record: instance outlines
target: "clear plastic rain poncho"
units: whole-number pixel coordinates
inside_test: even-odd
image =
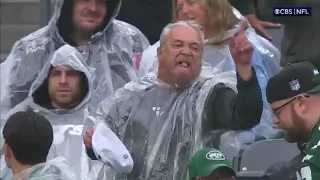
[[[48,159],[56,158],[60,156],[66,158],[67,162],[71,169],[76,175],[78,180],[87,180],[96,179],[93,177],[98,175],[103,163],[89,159],[86,153],[86,149],[83,142],[83,133],[88,127],[92,127],[93,124],[85,124],[88,114],[87,107],[91,96],[94,92],[92,84],[92,75],[95,71],[85,65],[85,60],[78,50],[68,45],[65,45],[55,51],[53,55],[43,68],[37,79],[33,82],[28,98],[19,104],[10,111],[9,112],[7,117],[16,112],[25,110],[28,108],[32,108],[36,112],[46,117],[50,122],[53,128],[54,136],[54,140],[48,155]],[[60,65],[69,66],[73,69],[84,73],[86,78],[84,78],[83,87],[78,87],[83,90],[83,99],[81,103],[72,109],[56,109],[52,108],[50,98],[48,94],[48,75],[52,67],[58,66]],[[6,167],[2,172],[3,175],[10,175],[10,173],[4,173],[9,170]],[[1,169],[3,169],[4,165],[1,165]],[[2,177],[6,180],[8,177]]]
[[[223,149],[234,148],[236,152],[245,144],[249,144],[260,139],[278,137],[280,130],[276,129],[272,124],[272,119],[273,117],[271,109],[266,99],[265,90],[268,79],[277,73],[281,70],[280,61],[280,52],[267,40],[257,34],[253,28],[248,27],[246,31],[247,37],[254,47],[254,51],[252,60],[252,64],[256,71],[259,82],[262,92],[264,103],[264,109],[260,123],[250,131],[241,133],[233,133],[220,140],[228,147],[223,147]],[[212,76],[224,72],[235,71],[235,64],[229,50],[228,42],[220,44],[219,43],[229,38],[229,34],[234,34],[238,32],[240,28],[239,23],[233,27],[233,28],[226,32],[223,37],[208,39],[204,47],[203,58],[203,63],[202,76]],[[157,48],[161,45],[157,42],[144,51],[142,57],[139,72],[139,76],[143,76],[148,73],[154,71],[156,72],[158,64],[157,59]],[[234,8],[233,11],[236,16],[239,20],[244,17]],[[233,135],[236,134],[237,138],[229,138],[235,136]]]
[[[86,63],[93,69],[94,75],[92,76],[94,88],[98,97],[92,97],[92,104],[98,104],[100,99],[105,98],[117,89],[121,87],[126,83],[137,78],[135,70],[135,54],[140,53],[150,45],[145,36],[135,27],[127,23],[121,21],[115,20],[121,5],[121,0],[108,1],[107,8],[107,19],[102,29],[91,37],[91,42],[85,45],[77,47],[86,59]],[[72,30],[71,23],[72,4],[74,0],[54,0],[56,5],[54,14],[48,25],[22,38],[15,43],[7,59],[1,65],[1,112],[2,117],[13,107],[24,100],[28,95],[31,85],[38,75],[44,65],[48,60],[52,53],[67,42],[73,43],[69,38]]]
[[[189,86],[184,88],[180,88],[158,83],[156,74],[150,73],[138,82],[130,82],[116,92],[111,96],[101,102],[96,115],[89,117],[88,121],[101,122],[107,123],[110,128],[116,133],[129,150],[134,162],[134,166],[131,174],[116,174],[115,177],[110,177],[112,173],[108,172],[108,180],[186,180],[188,172],[188,163],[189,159],[193,153],[202,147],[208,137],[209,133],[202,131],[202,127],[206,127],[207,121],[203,114],[205,102],[211,89],[219,83],[225,83],[226,86],[236,91],[234,73],[227,72],[216,76],[211,79],[200,77]]]
[[[44,163],[38,164],[15,175],[12,179],[13,180],[77,180],[76,176],[75,175],[70,169],[65,159],[61,157],[60,157],[53,159]]]

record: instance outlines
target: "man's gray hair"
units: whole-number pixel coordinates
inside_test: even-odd
[[[179,21],[177,22],[168,24],[163,30],[160,36],[160,47],[162,47],[165,42],[166,37],[170,31],[176,27],[180,26],[184,26],[193,28],[196,32],[198,32],[201,39],[201,45],[205,44],[204,43],[204,33],[203,28],[199,25],[192,21]]]

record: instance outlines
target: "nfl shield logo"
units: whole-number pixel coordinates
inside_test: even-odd
[[[300,84],[298,80],[293,80],[289,82],[290,85],[292,90],[294,91],[298,91],[300,88]]]

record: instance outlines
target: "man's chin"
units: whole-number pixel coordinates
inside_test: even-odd
[[[82,24],[82,28],[81,26],[82,31],[89,32],[87,33],[91,32],[90,33],[96,32],[99,27],[98,25],[91,23],[86,23]]]
[[[60,107],[64,109],[68,109],[72,107],[72,104],[70,100],[58,100],[54,102],[56,103],[55,104]]]
[[[179,78],[180,79],[190,79],[191,75],[191,71],[193,71],[188,67],[186,68],[182,67],[178,67],[176,70],[176,74]]]
[[[296,143],[298,141],[290,138],[285,138],[287,137],[283,138],[287,141],[285,142],[292,143]]]
[[[299,142],[299,139],[295,137],[297,136],[290,135],[285,133],[284,135],[284,139],[289,143],[294,143]]]
[[[193,83],[194,80],[193,80],[189,78],[183,78],[185,79],[180,79],[179,83],[176,84],[180,87],[186,87],[190,85],[192,83]]]

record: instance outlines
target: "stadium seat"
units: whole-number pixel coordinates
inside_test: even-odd
[[[297,148],[297,144],[293,143],[288,143],[283,139],[275,139],[273,140],[264,140],[255,142],[245,148],[245,149],[240,151],[238,155],[233,159],[233,167],[239,177],[239,179],[256,178],[264,176],[266,171],[270,166],[279,162],[285,162],[289,161],[300,153],[299,149]]]

